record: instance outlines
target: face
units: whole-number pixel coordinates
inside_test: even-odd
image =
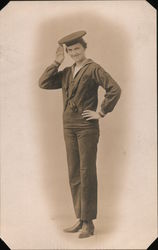
[[[85,48],[79,43],[77,43],[73,45],[67,47],[67,51],[70,56],[75,62],[79,62],[84,60],[85,58]]]

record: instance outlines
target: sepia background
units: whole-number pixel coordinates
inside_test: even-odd
[[[16,2],[12,1],[0,12],[0,59],[1,131],[1,219],[0,224],[1,236],[11,249],[126,249],[146,249],[156,237],[157,233],[156,166],[156,11],[145,1],[50,1]],[[96,61],[118,82],[122,90],[121,98],[113,111],[100,121],[100,139],[98,147],[97,167],[98,179],[98,218],[94,222],[96,227],[95,236],[85,239],[78,239],[78,234],[64,234],[62,229],[74,223],[75,219],[68,180],[65,146],[63,137],[62,116],[63,103],[61,90],[43,90],[38,87],[38,80],[45,68],[53,62],[58,41],[61,37],[78,30],[86,30],[88,34],[84,37],[88,44],[87,57]],[[67,56],[60,69],[73,63]],[[103,90],[99,89],[100,104],[104,94]]]

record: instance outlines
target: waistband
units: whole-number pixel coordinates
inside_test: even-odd
[[[95,120],[90,120],[88,121],[84,118],[82,116],[80,112],[65,111],[64,113],[63,111],[63,124],[64,128],[98,128],[99,126],[99,121],[94,119]]]

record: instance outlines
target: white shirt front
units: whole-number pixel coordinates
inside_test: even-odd
[[[87,60],[86,58],[82,63],[81,65],[75,65],[77,64],[74,65],[73,78],[74,78],[77,73],[84,65]]]

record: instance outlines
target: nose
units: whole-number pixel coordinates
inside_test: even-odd
[[[74,52],[72,49],[71,54],[71,56],[75,56],[79,54],[74,50]]]

